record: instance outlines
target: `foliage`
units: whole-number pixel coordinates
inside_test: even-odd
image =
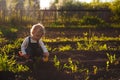
[[[111,64],[116,61],[116,55],[114,54],[112,55],[108,53],[106,53],[109,61]]]
[[[105,3],[101,2],[92,2],[88,5],[91,7],[88,8],[97,9],[95,10],[99,9],[103,10],[102,9],[104,10],[107,9],[105,10],[109,9],[110,3],[111,2],[103,2]]]
[[[113,17],[112,15],[112,21],[115,23],[120,23],[120,4],[119,6],[120,2],[119,0],[114,0],[112,4],[111,2],[110,8],[112,11],[114,15]]]
[[[81,23],[83,25],[105,25],[105,21],[100,18],[99,18],[96,16],[83,16],[83,20],[82,18]]]
[[[29,69],[27,66],[19,64],[16,62],[14,54],[12,57],[9,57],[7,54],[3,53],[5,54],[0,54],[0,71],[10,71],[15,73],[18,72],[22,72],[30,70]]]
[[[27,20],[30,19],[31,19],[31,16],[31,15],[34,16],[33,18],[32,16],[33,19],[34,18],[35,21],[35,17],[35,14],[38,18],[38,13],[34,10],[39,10],[40,8],[39,2],[40,4],[39,0],[12,0],[6,1],[8,0],[3,0],[0,2],[0,6],[4,6],[0,8],[0,22],[4,24],[4,23],[8,23],[13,25],[17,25],[22,23],[26,23],[30,21],[33,22],[35,22],[32,20]],[[26,18],[26,19],[23,18],[27,17]],[[30,12],[33,11],[32,13]]]
[[[18,52],[19,49],[21,45],[21,42],[24,40],[20,38],[18,39],[16,39],[13,44],[8,44],[2,47],[0,50],[1,53],[5,53],[9,54],[10,53],[14,53]]]
[[[93,50],[98,51],[107,50],[108,49],[106,44],[102,45],[96,42],[92,42],[91,40],[90,42],[84,41],[86,42],[82,43],[77,42],[77,50]]]
[[[54,28],[59,28],[64,27],[64,25],[61,21],[57,21],[52,23],[48,26]]]
[[[63,65],[63,69],[70,71],[73,73],[78,71],[78,65],[77,67],[78,63],[79,62],[74,63],[76,62],[73,62],[71,58],[68,58],[68,63],[66,63]]]
[[[53,61],[54,61],[54,65],[59,71],[60,69],[60,64],[61,64],[56,55],[55,54]]]
[[[38,4],[39,2],[39,0],[34,0],[36,1],[30,0],[25,0],[21,1],[13,0],[14,1],[10,0],[12,1],[3,1],[0,3],[5,2],[2,4],[0,4],[2,7],[3,5],[5,6],[1,8],[0,13],[0,22],[2,23],[16,25],[23,24],[41,22],[39,21],[44,22],[42,18],[47,21],[45,21],[45,26],[47,23],[47,27],[49,25],[56,27],[54,26],[60,26],[75,25],[80,25],[80,19],[82,19],[82,16],[86,16],[86,14],[90,14],[88,15],[92,16],[90,11],[89,13],[89,9],[90,10],[96,10],[94,11],[101,10],[112,10],[113,14],[110,11],[110,14],[111,20],[107,21],[110,22],[119,23],[120,21],[120,16],[119,18],[120,12],[120,7],[119,5],[120,1],[118,0],[114,0],[114,1],[110,3],[111,2],[105,2],[103,3],[98,0],[96,2],[96,0],[90,3],[83,3],[79,1],[75,0],[63,0],[63,3],[61,4],[60,5],[58,0],[55,0],[51,5],[53,8],[53,5],[58,7],[59,11],[57,13],[55,10],[55,13],[50,11],[50,13],[48,12],[49,13],[45,16],[43,16],[44,12],[40,11],[39,12],[40,5]],[[100,13],[102,12],[95,13],[96,15],[100,15],[98,17],[102,16],[104,15]],[[108,26],[107,22],[102,25],[100,25],[98,24],[100,26]],[[55,25],[52,20],[54,17],[55,21],[54,19]],[[61,19],[61,21],[59,22],[56,21],[59,19]],[[84,10],[81,12],[79,12],[79,10]],[[45,18],[49,19],[50,20],[46,20]],[[48,18],[51,17],[52,17],[52,19]],[[94,22],[94,24],[97,24],[97,23]],[[51,16],[54,15],[56,16]],[[58,24],[60,23],[61,25]],[[87,9],[88,11],[86,11]],[[52,25],[51,23],[52,21]],[[84,25],[86,25],[85,23]],[[89,25],[88,23],[87,25]]]
[[[1,48],[0,49],[0,71],[10,71],[15,73],[19,72],[23,71],[22,72],[30,70],[29,69],[26,65],[24,65],[17,63],[17,61],[15,59],[15,54],[12,53],[15,53],[16,48],[18,53],[18,48],[20,47],[22,39],[20,38],[18,39],[15,41],[14,40],[14,44],[10,44],[6,45]]]
[[[88,36],[85,36],[85,35],[82,37],[77,37],[75,36],[71,38],[60,37],[54,38],[44,38],[43,41],[47,43],[52,42],[75,42],[86,41]],[[95,40],[93,41],[119,41],[120,39],[119,37],[108,37],[103,34],[99,35],[101,36],[96,36],[95,33],[92,33],[92,37],[91,38]],[[82,34],[87,34],[88,35],[88,32],[84,33]],[[58,41],[58,39],[59,39],[59,40]]]
[[[55,22],[64,25],[66,27],[68,27],[74,25],[78,25],[76,26],[81,25],[96,25],[98,27],[108,27],[111,25],[107,25],[109,24],[104,21],[105,20],[100,19],[102,15],[103,17],[103,15],[107,13],[104,13],[100,10],[110,11],[109,7],[110,5],[111,4],[107,2],[105,3],[98,2],[96,3],[97,2],[93,3],[95,2],[91,3],[83,3],[79,1],[70,0],[64,1],[63,0],[63,4],[57,5],[55,5],[59,8],[60,12],[59,11],[57,17],[59,18],[56,20],[60,20],[57,22]],[[89,20],[91,21],[86,23],[86,21],[84,21],[84,17],[88,17],[90,16],[95,16],[93,20],[92,17],[88,18],[89,19],[88,22]],[[54,26],[59,26],[61,25],[54,24]],[[111,21],[108,19],[102,18],[105,19],[107,22],[108,20]],[[92,20],[92,21],[90,20],[91,18]],[[104,14],[101,14],[102,13]]]
[[[78,61],[74,62],[73,61],[71,58],[68,58],[68,62],[67,62],[63,64],[60,63],[63,63],[59,61],[61,60],[58,60],[57,56],[55,54],[53,61],[54,61],[54,65],[58,70],[62,70],[66,71],[71,72],[73,73],[78,71],[78,66],[76,66],[80,63]]]
[[[0,29],[0,45],[1,47],[5,45],[3,44],[5,44],[9,41],[5,39],[7,38],[5,38],[2,31]]]
[[[18,32],[18,28],[17,28],[13,26],[8,27],[10,26],[1,26],[1,28],[0,29],[3,34],[4,38],[5,37],[13,40],[14,39],[18,36],[17,35],[16,33]]]
[[[67,46],[61,46],[59,47],[59,51],[64,51],[71,50],[72,49],[70,45],[65,45]]]
[[[98,67],[97,66],[93,66],[93,73],[96,74],[98,70]]]
[[[98,51],[103,50],[107,50],[108,48],[106,44],[101,44],[96,41],[95,42],[95,37],[93,32],[91,36],[90,33],[91,35],[90,31],[88,35],[88,33],[83,33],[84,35],[84,41],[82,43],[78,42],[77,43],[77,50],[93,50]]]
[[[76,1],[67,1],[63,3],[62,6],[59,7],[59,10],[78,10],[88,8],[89,4],[85,3],[83,3]]]
[[[118,60],[116,55],[117,54],[114,54],[106,53],[108,60],[106,62],[106,70],[108,71],[110,66],[112,65],[116,65],[119,64],[119,59],[118,61],[119,57]]]
[[[43,41],[47,43],[48,43],[46,47],[47,47],[48,50],[53,52],[57,51],[61,51],[76,50],[93,50],[97,51],[108,50],[116,51],[114,50],[120,50],[119,46],[112,47],[114,46],[110,45],[106,44],[108,43],[103,43],[105,40],[105,42],[108,41],[106,42],[113,41],[118,41],[120,40],[119,36],[117,37],[108,37],[103,34],[102,34],[98,36],[96,36],[96,34],[89,29],[89,32],[85,32],[83,33],[83,37],[78,37],[74,36],[70,38],[61,37],[53,38],[55,39],[51,38],[44,38]],[[60,44],[56,46],[50,46],[49,43],[68,43],[63,45]],[[75,44],[73,44],[77,47],[73,47],[71,44],[70,46],[70,43],[74,43],[75,41]],[[60,33],[64,35],[66,34],[64,33]],[[117,43],[112,44],[114,45]]]

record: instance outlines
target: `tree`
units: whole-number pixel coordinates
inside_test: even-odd
[[[7,9],[6,6],[6,0],[0,0],[0,10],[6,10]]]
[[[114,0],[111,4],[110,8],[112,11],[114,15],[112,19],[115,23],[120,23],[120,0]]]

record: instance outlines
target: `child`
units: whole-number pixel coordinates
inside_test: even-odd
[[[34,60],[34,56],[35,57],[41,56],[43,60],[44,61],[48,61],[49,53],[43,42],[41,38],[42,38],[42,37],[45,33],[45,29],[43,25],[39,23],[34,25],[33,25],[30,31],[30,36],[26,37],[23,42],[21,46],[21,52],[19,53],[21,57],[22,56],[26,58],[29,58],[33,60]]]

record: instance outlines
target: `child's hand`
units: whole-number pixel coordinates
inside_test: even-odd
[[[49,57],[49,53],[44,53],[43,56],[43,58],[42,58],[44,62],[47,62],[49,58],[47,57]]]
[[[18,54],[20,55],[18,56],[23,56],[23,54],[20,50]]]
[[[48,57],[46,57],[48,56],[44,57],[41,59],[45,62],[49,61],[48,60]]]
[[[24,54],[20,51],[19,50],[19,55],[27,59],[29,58],[29,55],[28,54]]]

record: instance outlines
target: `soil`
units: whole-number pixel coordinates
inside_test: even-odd
[[[47,62],[40,61],[38,64],[38,62],[36,63],[29,63],[28,66],[30,67],[30,71],[18,74],[20,75],[18,79],[19,80],[27,80],[25,79],[32,80],[101,80],[99,79],[104,80],[119,80],[120,78],[120,61],[119,63],[115,65],[111,65],[110,64],[109,69],[107,72],[106,67],[106,61],[108,60],[106,55],[106,51],[96,51],[98,52],[92,51],[67,51],[63,52],[55,52],[51,53],[49,61]],[[57,69],[54,65],[53,59],[56,54],[57,58],[58,59],[59,59],[61,63],[60,64],[62,65],[68,62],[68,58],[71,58],[73,62],[73,63],[77,61],[79,62],[78,67],[78,71],[76,72],[71,72],[71,70],[59,69]],[[94,69],[93,66],[95,66],[99,69],[98,70],[95,75],[94,73]],[[120,55],[118,51],[114,51],[115,54],[116,52],[117,57],[119,56],[120,58]],[[86,72],[86,70],[89,70],[89,73]],[[84,71],[79,71],[82,70]]]
[[[109,65],[109,69],[107,71],[106,68],[106,61],[108,61],[108,59],[106,55],[107,52],[111,54],[116,54],[116,57],[119,58],[120,56],[120,52],[119,50],[111,51],[105,50],[107,51],[89,51],[81,50],[83,51],[74,50],[70,50],[68,51],[62,51],[64,52],[56,51],[54,52],[50,51],[50,55],[49,60],[48,62],[44,62],[40,61],[38,64],[38,62],[33,63],[32,62],[26,64],[30,67],[30,71],[16,74],[16,80],[119,80],[120,78],[120,61],[116,62],[114,65],[112,64]],[[120,29],[79,29],[75,28],[71,29],[63,28],[47,28],[45,37],[48,38],[53,38],[62,37],[73,38],[74,36],[77,37],[81,37],[85,36],[82,34],[86,32],[91,33],[91,32],[95,33],[96,36],[100,36],[103,34],[108,37],[120,37]],[[63,69],[58,69],[54,66],[54,62],[53,60],[55,56],[56,55],[58,60],[60,60],[61,64],[62,65],[66,63],[68,63],[68,58],[71,58],[74,64],[76,61],[80,63],[76,65],[79,67],[77,72],[71,72],[71,70]],[[49,45],[52,47],[56,47],[59,45],[69,44],[73,46],[74,47],[76,47],[75,42],[57,42],[55,43],[53,42],[49,43],[44,43]],[[108,43],[116,47],[118,47],[120,43],[120,41],[115,42],[117,44],[113,44],[114,42],[114,41],[106,42],[103,43]],[[96,67],[97,67],[97,71],[96,73],[94,72],[95,68]]]

